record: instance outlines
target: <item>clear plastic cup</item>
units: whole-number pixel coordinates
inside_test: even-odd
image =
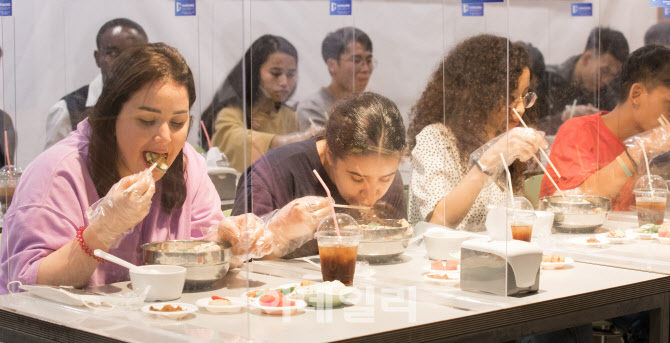
[[[509,201],[506,204],[509,226],[510,224],[513,239],[529,242],[531,241],[532,229],[536,219],[536,215],[532,205],[525,197],[514,197],[514,203],[511,207]]]
[[[353,280],[355,271],[359,241],[362,237],[359,227],[355,220],[350,216],[346,214],[337,214],[337,218],[339,226],[339,236],[332,219],[332,214],[322,220],[315,235],[318,246],[321,265],[321,270],[324,281],[333,281],[337,280],[348,286],[353,285]]]
[[[22,174],[23,170],[19,167],[13,166],[5,166],[0,169],[0,204],[2,204],[3,213],[5,212],[11,204],[17,183]]]
[[[646,174],[637,181],[633,192],[635,196],[638,221],[638,225],[654,224],[659,225],[663,223],[664,219],[668,195],[669,194],[667,184],[664,179],[656,175],[651,175],[651,179]]]

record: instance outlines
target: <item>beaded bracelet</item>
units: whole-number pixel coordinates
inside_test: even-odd
[[[95,256],[91,250],[86,244],[83,237],[83,231],[87,228],[84,226],[81,227],[76,230],[76,237],[81,247],[87,254],[95,259],[101,263],[105,260],[99,257]]]

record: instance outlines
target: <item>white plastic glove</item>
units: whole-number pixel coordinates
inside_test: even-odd
[[[470,155],[469,162],[469,167],[474,166],[478,160],[482,170],[494,177],[504,170],[500,156],[500,153],[502,153],[508,166],[518,159],[523,163],[530,159],[537,153],[539,149],[548,149],[548,144],[544,138],[544,133],[533,129],[517,127],[504,134],[498,136],[476,150]]]
[[[273,236],[271,232],[265,229],[265,224],[260,218],[250,213],[223,219],[215,226],[218,240],[226,241],[232,244],[232,250],[231,269],[240,265],[245,261],[253,258],[257,259],[272,253],[273,249]]]
[[[151,200],[155,192],[155,183],[150,172],[145,171],[125,177],[111,187],[107,194],[88,208],[86,214],[89,220],[89,228],[94,231],[97,238],[108,248],[112,248],[138,223],[145,218],[151,208]]]
[[[287,255],[312,239],[319,223],[322,219],[330,213],[330,203],[328,198],[313,196],[307,196],[292,201],[279,210],[274,211],[263,217],[264,220],[267,224],[267,228],[273,235],[273,253],[279,257]]]
[[[670,125],[666,125],[664,126],[660,126],[637,135],[630,137],[624,141],[628,153],[636,162],[638,172],[646,170],[642,149],[643,144],[649,161],[650,162],[654,158],[667,152],[670,151]]]

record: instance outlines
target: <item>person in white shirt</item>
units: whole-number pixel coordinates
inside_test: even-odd
[[[134,21],[124,18],[116,18],[105,23],[100,29],[96,37],[97,50],[93,52],[95,60],[101,72],[92,82],[61,98],[48,112],[46,126],[46,139],[45,150],[64,138],[71,132],[76,129],[77,124],[87,117],[86,109],[95,105],[100,94],[105,80],[109,78],[112,64],[119,54],[130,47],[148,42],[148,38],[143,28]]]

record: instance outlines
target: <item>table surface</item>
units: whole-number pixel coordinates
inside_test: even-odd
[[[416,341],[461,336],[508,325],[526,325],[527,321],[554,317],[636,298],[670,291],[670,276],[654,273],[577,262],[563,270],[541,270],[540,292],[519,296],[508,297],[463,291],[457,286],[437,285],[423,281],[424,268],[429,263],[423,246],[409,248],[404,255],[389,264],[359,267],[355,282],[357,300],[355,305],[335,309],[319,310],[309,307],[292,316],[271,316],[252,309],[233,314],[212,314],[203,309],[178,322],[142,313],[136,308],[130,309],[118,308],[108,311],[61,305],[23,293],[0,296],[0,310],[125,341],[139,341],[191,342],[247,339],[276,342],[313,341],[332,341],[356,338],[371,342],[371,335],[395,331],[393,336]],[[216,285],[217,290],[197,293],[184,293],[179,302],[194,303],[197,299],[212,296],[239,296],[247,290],[278,286],[299,281],[305,278],[319,277],[319,270],[303,260],[285,261],[254,261],[244,270],[233,270]],[[122,293],[128,291],[127,282],[108,286],[105,290]],[[526,328],[529,333],[534,329]]]
[[[561,253],[572,257],[577,261],[652,272],[670,274],[670,245],[662,244],[657,239],[649,240],[632,239],[623,244],[609,244],[599,247],[588,247],[571,244],[574,239],[580,238],[585,240],[590,237],[595,237],[595,234],[608,232],[610,230],[618,230],[623,231],[638,228],[636,212],[615,212],[610,214],[609,219],[604,225],[593,233],[587,234],[577,234],[555,233],[548,237],[533,239],[544,251]]]

